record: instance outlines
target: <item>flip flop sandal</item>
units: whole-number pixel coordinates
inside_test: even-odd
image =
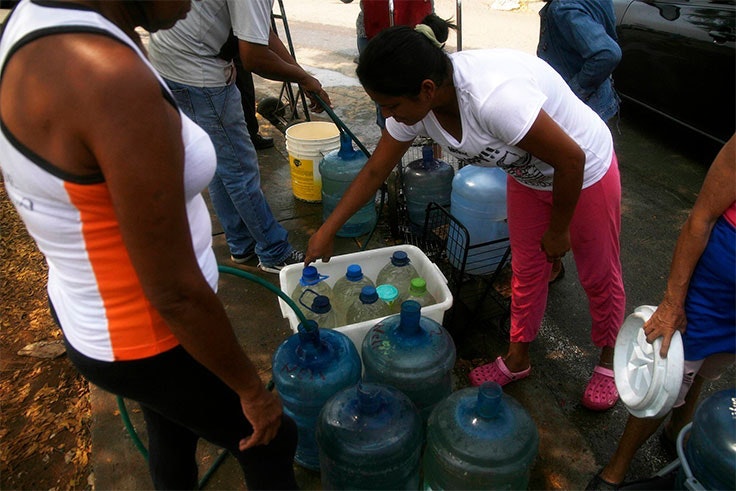
[[[495,361],[475,368],[469,374],[469,379],[472,386],[479,386],[486,382],[495,382],[502,386],[514,381],[520,380],[530,376],[531,367],[518,372],[511,372],[506,365],[500,355]]]
[[[612,369],[607,368],[600,366],[595,366],[592,376],[585,390],[581,403],[587,408],[594,411],[604,411],[613,407],[619,399],[619,394],[615,386],[614,373]]]

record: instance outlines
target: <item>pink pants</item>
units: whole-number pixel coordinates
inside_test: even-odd
[[[582,191],[570,225],[570,231],[572,250],[580,281],[588,297],[592,326],[591,336],[594,344],[600,347],[613,347],[625,313],[625,294],[622,277],[619,245],[621,188],[617,159],[614,153],[609,170],[600,181]],[[553,192],[535,190],[520,184],[509,176],[507,180],[507,203],[512,262],[511,342],[530,342],[535,339],[540,328],[547,302],[549,277],[552,265],[540,249],[541,239],[550,222]]]

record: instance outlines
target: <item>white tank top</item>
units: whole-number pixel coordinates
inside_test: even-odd
[[[15,138],[0,118],[0,165],[8,195],[47,261],[49,268],[48,293],[68,342],[78,351],[91,358],[103,361],[129,360],[149,357],[175,347],[179,343],[165,322],[145,297],[122,240],[104,175],[82,177],[70,175],[34,153]],[[154,73],[144,54],[119,28],[97,13],[83,8],[48,3],[41,5],[26,0],[20,3],[7,22],[0,44],[0,69],[4,69],[9,58],[22,46],[40,37],[61,32],[90,32],[112,37],[129,46]],[[216,164],[214,148],[207,134],[179,111],[182,121],[182,137],[185,149],[184,177],[187,213],[195,252],[202,272],[214,291],[218,280],[217,264],[211,246],[211,224],[208,210],[201,193],[213,176]],[[159,75],[163,96],[175,107],[174,100]]]

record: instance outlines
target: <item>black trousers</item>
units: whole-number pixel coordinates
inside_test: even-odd
[[[238,448],[239,440],[252,434],[252,426],[243,414],[238,396],[217,377],[195,360],[180,346],[150,358],[131,361],[101,362],[85,356],[66,343],[68,357],[87,380],[105,390],[140,404],[145,418],[149,444],[149,469],[156,489],[196,489],[198,483],[195,453],[198,439],[202,438],[227,450],[235,456],[243,471],[248,489],[297,489],[293,466],[293,462],[297,441],[296,424],[284,414],[278,435],[267,445],[254,447],[242,453]]]

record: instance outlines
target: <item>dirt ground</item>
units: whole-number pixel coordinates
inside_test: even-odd
[[[46,264],[5,193],[4,183],[0,177],[0,291],[2,295],[0,306],[0,467],[0,488],[4,490],[47,490],[92,489],[90,457],[91,448],[89,387],[63,353],[55,358],[41,358],[36,349],[31,357],[18,352],[32,343],[47,342],[52,349],[60,344],[62,335],[49,314],[46,292],[47,269]]]

